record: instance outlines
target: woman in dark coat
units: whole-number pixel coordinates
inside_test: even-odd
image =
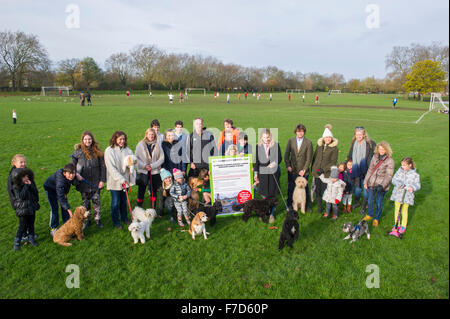
[[[264,198],[271,198],[275,197],[279,194],[280,176],[280,168],[279,164],[282,160],[281,150],[279,144],[273,140],[272,134],[269,129],[264,129],[259,142],[256,147],[255,153],[254,176],[255,182],[258,186],[257,189],[259,194]],[[269,222],[273,223],[275,219],[275,206],[271,209],[271,214]]]
[[[93,207],[95,214],[95,221],[98,227],[102,228],[103,226],[100,220],[100,190],[103,188],[106,181],[106,168],[103,153],[99,148],[97,143],[93,135],[90,131],[84,131],[81,136],[81,141],[74,146],[75,150],[71,156],[70,162],[76,167],[76,171],[84,179],[77,185],[77,189],[81,194],[83,205],[90,211],[92,200]],[[86,223],[86,225],[90,225],[90,218]]]
[[[365,214],[365,210],[367,203],[368,193],[364,189],[363,184],[368,168],[373,156],[376,145],[374,141],[370,139],[364,127],[359,126],[355,127],[354,134],[349,152],[347,156],[347,160],[352,160],[353,167],[351,176],[353,181],[355,198],[351,209],[357,208],[361,205],[360,202],[361,193],[363,193],[363,204],[360,211],[361,214]]]
[[[162,149],[164,153],[164,162],[161,167],[167,170],[167,171],[172,172],[175,167],[185,173],[187,169],[187,163],[183,162],[183,145],[179,144],[179,142],[176,138],[175,133],[173,129],[168,129],[165,133],[164,140],[162,143]]]
[[[316,149],[314,153],[312,165],[312,174],[314,178],[315,188],[315,194],[317,205],[317,213],[322,214],[322,198],[323,194],[326,189],[327,185],[320,180],[319,176],[323,173],[325,178],[328,178],[331,172],[331,166],[335,166],[338,158],[338,140],[334,138],[331,131],[332,127],[331,125],[327,124],[323,133],[322,137],[317,141],[317,145]]]

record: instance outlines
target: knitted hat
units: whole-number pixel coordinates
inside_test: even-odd
[[[322,138],[326,137],[330,137],[334,138],[333,137],[331,130],[332,128],[331,124],[327,124],[326,126],[325,124],[325,129],[323,133]]]
[[[172,174],[167,170],[163,168],[162,168],[160,172],[161,179],[163,182],[165,178],[166,179],[168,177],[172,177]]]
[[[330,178],[337,178],[335,179],[339,178],[339,175],[337,166],[331,166],[331,169]]]
[[[175,180],[179,179],[184,177],[184,176],[181,170],[174,168],[173,171],[173,175]]]

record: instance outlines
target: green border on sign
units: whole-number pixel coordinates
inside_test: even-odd
[[[254,188],[252,187],[254,183],[254,181],[252,154],[246,154],[242,156],[210,156],[209,159],[209,171],[211,175],[210,178],[211,200],[211,205],[215,204],[214,203],[214,190],[213,186],[212,169],[212,162],[211,164],[212,159],[234,158],[245,157],[249,158],[250,160],[250,181],[252,198],[254,198]],[[238,212],[234,213],[230,213],[222,214],[217,215],[217,217],[222,217],[232,215],[236,215],[243,214],[243,212]]]

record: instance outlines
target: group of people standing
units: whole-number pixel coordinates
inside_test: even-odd
[[[416,172],[413,160],[409,157],[404,157],[401,161],[401,166],[394,177],[395,163],[392,157],[392,149],[387,141],[382,141],[377,144],[369,136],[365,128],[361,126],[355,127],[348,154],[345,162],[337,163],[338,157],[338,139],[333,136],[331,125],[326,125],[322,137],[318,139],[315,151],[313,153],[313,143],[305,137],[306,128],[300,123],[294,130],[296,137],[289,140],[286,149],[285,156],[288,178],[288,205],[292,205],[292,194],[295,187],[295,180],[299,175],[307,179],[310,171],[313,176],[314,194],[316,199],[317,213],[323,213],[323,200],[327,204],[324,218],[329,216],[333,206],[333,220],[338,218],[338,205],[343,199],[344,211],[348,213],[357,208],[366,221],[373,220],[372,226],[378,226],[382,211],[384,197],[389,190],[391,182],[395,186],[391,199],[396,202],[396,212],[400,204],[405,202],[399,194],[401,189],[406,189],[409,199],[406,204],[413,204],[414,192],[420,189],[420,178]],[[306,194],[306,210],[311,212],[311,196],[307,185]],[[404,213],[402,210],[402,221],[403,233],[406,229],[407,219],[407,207]]]
[[[51,208],[50,227],[53,235],[59,224],[59,205],[63,222],[67,221],[72,214],[67,196],[72,184],[81,193],[82,205],[90,210],[92,205],[95,224],[102,229],[100,193],[105,186],[111,195],[111,214],[113,225],[121,230],[121,223],[130,224],[127,213],[127,194],[132,186],[138,185],[136,205],[143,206],[146,190],[149,194],[151,206],[156,209],[159,217],[167,209],[171,218],[175,222],[173,211],[177,211],[178,224],[183,228],[182,213],[189,224],[185,203],[191,191],[186,182],[190,177],[201,177],[208,182],[209,157],[217,155],[238,156],[253,154],[254,160],[253,170],[254,186],[260,196],[266,199],[277,197],[281,192],[280,183],[282,155],[279,143],[275,141],[269,128],[263,129],[253,151],[248,141],[248,136],[234,127],[232,119],[224,119],[224,128],[216,142],[213,134],[204,127],[203,119],[199,117],[194,120],[194,131],[189,134],[184,130],[182,121],[176,121],[173,128],[167,129],[164,134],[160,133],[160,122],[154,118],[134,152],[128,147],[128,135],[122,131],[115,131],[111,137],[107,148],[102,152],[93,134],[89,131],[83,132],[79,143],[75,144],[69,163],[49,177],[44,184],[45,193]],[[403,199],[399,197],[399,189],[406,187],[409,194],[402,224],[406,229],[407,215],[407,206],[413,204],[414,192],[420,189],[420,180],[412,160],[406,156],[401,162],[402,166],[394,176],[395,165],[390,145],[385,140],[377,144],[369,137],[364,127],[355,127],[346,162],[338,163],[338,139],[333,136],[331,124],[326,126],[314,149],[313,142],[306,137],[306,127],[300,123],[294,129],[295,136],[288,140],[284,154],[288,183],[287,206],[291,207],[296,178],[302,176],[309,182],[306,188],[306,211],[311,212],[312,200],[309,187],[313,187],[318,213],[323,213],[323,201],[327,202],[324,217],[328,217],[333,207],[333,219],[338,217],[338,205],[344,197],[344,211],[348,213],[359,207],[366,220],[373,219],[373,226],[378,226],[383,206],[383,200],[392,182],[395,187],[391,199],[403,203]],[[39,198],[32,171],[26,167],[26,157],[18,153],[12,160],[12,167],[8,180],[8,190],[12,205],[19,219],[19,228],[14,241],[14,249],[19,249],[20,243],[25,238],[35,245],[34,214],[39,208]],[[272,207],[269,223],[274,223],[276,207]],[[209,185],[198,186],[207,195]],[[136,159],[130,165],[128,156],[132,156]],[[211,197],[202,196],[207,204]]]
[[[79,95],[80,102],[80,106],[85,106],[85,102],[87,101],[87,105],[90,106],[92,106],[91,97],[91,95],[89,91],[85,91],[87,92],[85,94],[84,91],[81,91]]]

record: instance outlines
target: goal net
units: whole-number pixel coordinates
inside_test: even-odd
[[[341,94],[341,90],[329,90],[329,94]]]
[[[186,88],[185,91],[185,95],[189,93],[190,95],[191,91],[203,91],[204,96],[206,96],[206,89],[204,88]]]
[[[41,90],[41,95],[44,96],[69,96],[70,92],[70,87],[64,86],[53,86],[51,87],[42,87]]]
[[[430,111],[434,109],[443,109],[448,111],[449,109],[447,105],[443,102],[442,97],[440,93],[431,93],[430,104],[429,109]]]

